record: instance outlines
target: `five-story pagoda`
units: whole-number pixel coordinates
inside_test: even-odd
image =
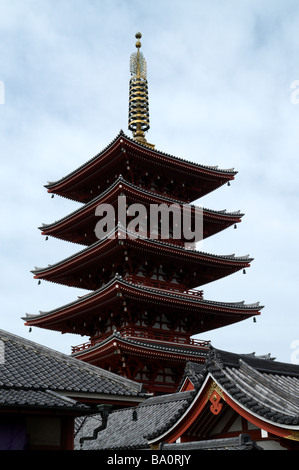
[[[201,286],[248,267],[251,261],[250,257],[220,256],[196,251],[196,242],[212,235],[240,222],[243,214],[197,208],[191,203],[234,179],[236,172],[197,164],[160,152],[144,138],[149,126],[148,91],[145,60],[140,50],[141,33],[137,33],[136,53],[131,55],[131,72],[129,106],[129,129],[134,133],[131,139],[122,132],[102,151],[77,169],[58,181],[47,185],[48,192],[83,203],[79,209],[58,221],[41,227],[42,234],[82,245],[83,249],[53,265],[33,271],[35,278],[88,290],[87,294],[68,304],[47,312],[26,316],[26,325],[90,337],[89,341],[73,348],[73,356],[144,384],[147,390],[154,393],[170,393],[176,391],[187,361],[204,362],[209,348],[209,342],[192,339],[195,335],[238,322],[261,313],[259,304],[246,305],[242,302],[230,303],[215,302],[204,298]],[[187,232],[181,229],[187,219],[189,224]],[[154,223],[149,215],[156,214]]]

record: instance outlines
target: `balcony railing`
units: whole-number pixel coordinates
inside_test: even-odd
[[[154,232],[152,233],[149,231],[140,229],[139,227],[138,233],[134,234],[135,237],[135,235],[142,238],[147,239],[154,241],[158,241],[164,243],[181,247],[182,248],[186,247],[187,244],[188,246],[188,250],[193,250],[193,252],[196,248],[196,243],[194,242],[188,242],[183,239],[179,238],[175,238],[171,236],[171,233],[169,238],[165,238],[161,236],[161,233]]]
[[[118,330],[118,334],[123,338],[128,338],[140,340],[144,340],[155,343],[160,342],[176,345],[183,345],[208,350],[210,346],[210,341],[204,340],[199,340],[184,336],[179,334],[167,333],[160,331],[154,332],[151,330],[130,328]],[[109,332],[102,336],[94,338],[89,341],[77,346],[72,347],[72,353],[77,353],[85,350],[95,346],[103,341],[107,337],[111,336],[112,332]]]
[[[128,275],[123,279],[129,282],[131,282],[138,285],[142,285],[146,287],[152,287],[152,288],[184,294],[195,296],[203,300],[203,290],[191,289],[187,289],[183,286],[178,284],[179,285],[173,284],[175,283],[159,280],[151,279],[139,276],[132,275]]]

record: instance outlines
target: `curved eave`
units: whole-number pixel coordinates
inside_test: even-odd
[[[92,224],[96,222],[95,211],[96,207],[100,204],[108,203],[112,203],[121,193],[125,192],[125,196],[133,197],[137,202],[143,202],[147,204],[159,204],[163,203],[170,204],[185,204],[180,200],[163,195],[138,187],[133,184],[128,182],[122,178],[117,178],[117,180],[104,192],[70,214],[55,222],[48,224],[44,224],[39,227],[43,235],[59,236],[60,232],[72,231],[77,226],[83,227],[88,225],[88,220],[92,220]],[[224,210],[219,211],[203,208],[203,223],[214,223],[219,224],[219,232],[222,228],[222,224],[226,227],[240,222],[244,214],[239,211],[231,212]],[[190,208],[196,207],[190,204]]]
[[[208,350],[206,349],[194,346],[179,345],[160,341],[148,341],[121,337],[120,335],[114,334],[106,340],[91,347],[85,350],[74,353],[71,355],[81,360],[95,362],[103,356],[105,357],[108,355],[115,354],[115,350],[133,355],[138,355],[159,358],[163,359],[167,358],[174,361],[184,361],[188,360],[204,362],[208,354]]]
[[[99,311],[99,307],[124,300],[126,298],[147,303],[154,303],[166,308],[178,308],[188,310],[188,312],[200,312],[206,315],[214,314],[220,316],[224,321],[223,326],[229,324],[234,323],[253,316],[259,315],[262,307],[258,303],[247,305],[243,302],[227,303],[217,302],[201,299],[197,296],[190,294],[184,294],[161,290],[138,285],[128,282],[118,276],[104,287],[79,298],[75,301],[63,306],[48,312],[42,312],[38,315],[28,315],[22,319],[26,321],[26,326],[37,326],[60,331],[64,328],[67,321],[79,318],[86,313],[95,315]]]
[[[266,419],[248,409],[243,405],[239,403],[234,399],[225,391],[223,393],[226,401],[232,408],[244,418],[258,427],[271,434],[284,438],[298,441],[299,425],[293,425],[279,424],[275,423],[268,419]]]
[[[134,238],[129,234],[123,230],[119,229],[118,231],[111,234],[111,238],[100,240],[94,244],[63,260],[50,266],[33,270],[31,271],[36,279],[43,279],[59,283],[59,277],[66,277],[71,274],[75,274],[83,267],[87,268],[107,256],[113,256],[112,252],[116,253],[122,249],[120,243],[135,249],[142,250],[154,256],[158,255],[164,258],[178,259],[181,262],[191,262],[196,265],[201,264],[224,270],[229,274],[245,268],[249,268],[253,259],[248,256],[237,257],[234,255],[217,255],[191,250],[187,250],[183,247],[178,246],[158,240],[147,239],[142,237]],[[221,272],[217,276],[222,277]],[[121,238],[117,236],[121,233]]]
[[[79,184],[83,179],[88,178],[96,171],[103,166],[104,162],[110,163],[117,155],[123,154],[122,149],[129,149],[136,152],[136,156],[155,163],[155,164],[167,166],[178,171],[188,172],[210,178],[216,181],[219,180],[219,186],[231,180],[233,180],[237,172],[233,169],[220,169],[216,166],[206,166],[194,163],[154,149],[139,143],[125,135],[121,130],[117,137],[102,151],[75,170],[59,180],[55,182],[50,182],[45,186],[49,192],[59,194],[67,197],[67,190],[75,185]]]
[[[161,434],[151,438],[149,438],[149,445],[155,445],[160,442],[166,442],[171,443],[176,441],[196,420],[200,420],[200,416],[207,404],[209,393],[209,389],[215,388],[215,383],[219,388],[222,396],[229,406],[233,409],[242,417],[255,425],[259,428],[277,436],[289,439],[298,440],[298,437],[299,425],[279,425],[261,417],[257,414],[252,412],[244,406],[242,406],[234,399],[218,383],[217,378],[210,374],[206,378],[204,383],[197,392],[189,406],[176,421],[166,430]]]

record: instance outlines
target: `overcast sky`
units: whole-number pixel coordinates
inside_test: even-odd
[[[255,259],[245,276],[240,272],[204,287],[205,298],[212,300],[258,302],[265,306],[255,324],[252,319],[199,336],[211,340],[213,347],[239,353],[270,354],[282,362],[299,362],[298,273],[299,268],[298,245],[299,231],[298,210],[299,94],[295,93],[299,78],[299,3],[295,0],[150,0],[146,2],[125,0],[0,0],[0,52],[1,248],[1,295],[0,328],[69,354],[71,345],[81,344],[86,338],[49,332],[36,328],[30,333],[21,318],[27,313],[34,314],[54,308],[76,299],[83,291],[44,282],[39,285],[30,272],[35,266],[42,267],[60,260],[80,249],[77,245],[42,237],[38,228],[42,223],[52,223],[80,206],[58,197],[52,199],[43,186],[49,181],[60,179],[106,147],[122,129],[130,136],[127,126],[129,70],[129,55],[135,51],[135,32],[142,31],[142,50],[147,61],[149,87],[151,128],[146,138],[161,151],[202,164],[236,169],[238,174],[234,182],[197,201],[199,205],[216,210],[240,210],[246,214],[237,230],[229,229],[203,242],[202,251],[218,254],[250,255]]]

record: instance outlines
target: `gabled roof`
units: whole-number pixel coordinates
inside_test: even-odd
[[[178,392],[174,394],[151,398],[136,407],[133,414],[132,409],[128,409],[112,412],[108,420],[107,428],[100,433],[95,440],[84,442],[84,449],[137,449],[164,444],[174,444],[168,448],[172,450],[176,441],[196,420],[201,421],[201,411],[205,409],[209,411],[209,396],[208,391],[211,386],[221,394],[221,399],[227,403],[246,419],[262,429],[279,437],[299,441],[299,366],[279,362],[269,359],[261,359],[250,355],[243,355],[212,349],[204,367],[196,364],[192,370],[192,364],[188,365],[188,375],[192,374],[197,377],[197,383],[194,390]],[[87,417],[76,439],[77,447],[81,436],[91,435],[96,423],[92,417]],[[218,441],[220,448],[225,444]],[[179,445],[176,449],[181,450]]]
[[[124,279],[120,275],[116,275],[112,280],[103,287],[96,290],[81,297],[70,303],[47,312],[41,312],[37,315],[32,315],[28,314],[23,318],[28,326],[39,326],[50,329],[60,331],[64,328],[69,328],[68,332],[73,332],[71,323],[78,314],[85,314],[86,322],[88,316],[99,315],[100,308],[103,306],[104,300],[107,304],[112,302],[121,301],[126,298],[137,299],[141,302],[154,303],[160,303],[163,307],[178,313],[179,309],[188,311],[188,316],[193,310],[198,317],[198,324],[200,323],[200,315],[205,315],[205,324],[199,325],[198,330],[191,334],[195,334],[218,327],[237,322],[255,315],[259,315],[262,308],[259,303],[245,304],[244,301],[238,302],[216,302],[202,299],[200,295],[194,295],[196,292],[188,293],[183,293],[138,285]],[[217,327],[214,319],[217,318]],[[201,293],[197,290],[196,294]]]
[[[259,417],[266,422],[293,426],[299,429],[299,366],[294,364],[283,363],[270,359],[264,359],[251,355],[240,355],[214,349],[214,353],[207,364],[207,370],[213,377],[224,391],[243,409]]]
[[[83,396],[91,398],[115,401],[122,400],[138,402],[145,397],[141,385],[94,366],[88,364],[46,347],[2,330],[0,330],[1,359],[0,368],[0,409],[6,407],[19,407],[66,408],[84,412],[90,408],[80,403]]]
[[[211,390],[216,390],[224,403],[228,404],[232,408],[241,416],[259,428],[279,437],[299,441],[299,365],[277,362],[270,358],[259,358],[252,354],[236,354],[211,348],[209,356],[205,366],[201,367],[197,364],[188,364],[188,377],[192,369],[193,380],[191,379],[195,387],[196,397],[190,406],[189,419],[191,424],[192,407],[197,410],[197,416],[200,422],[200,413],[207,402],[207,397],[212,394]],[[176,425],[169,429],[163,437],[168,443],[175,436],[183,422],[187,420],[187,413],[183,420],[183,415],[178,420]],[[150,443],[161,441],[162,437],[159,431],[148,437]],[[197,383],[194,379],[197,375]]]

